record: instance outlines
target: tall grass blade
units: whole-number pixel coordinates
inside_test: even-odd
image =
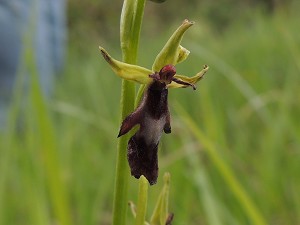
[[[254,225],[265,225],[267,224],[263,217],[250,198],[235,177],[229,166],[226,164],[218,154],[215,146],[211,140],[198,128],[193,120],[183,108],[177,104],[175,108],[178,113],[181,117],[186,126],[197,139],[203,146],[215,167],[216,167],[226,183],[232,192],[240,203],[244,210],[247,215]]]

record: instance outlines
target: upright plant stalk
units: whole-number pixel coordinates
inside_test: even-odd
[[[137,53],[139,41],[139,38],[145,4],[145,0],[124,0],[121,17],[120,26],[120,40],[123,57],[123,61],[132,64],[137,64]],[[116,167],[116,172],[114,196],[113,209],[113,225],[125,225],[126,221],[128,194],[128,178],[129,170],[127,162],[127,143],[129,135],[126,135],[119,138],[118,147]],[[130,81],[122,80],[121,103],[121,119],[123,120],[128,114],[134,110],[135,94],[135,84]]]

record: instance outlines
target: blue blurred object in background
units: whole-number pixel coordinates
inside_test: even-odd
[[[13,93],[13,89],[20,64],[22,61],[22,52],[24,49],[24,35],[32,30],[30,26],[34,25],[33,29],[35,33],[29,34],[31,39],[34,52],[36,59],[40,82],[44,94],[49,95],[53,87],[54,77],[63,67],[66,34],[65,17],[65,0],[0,0],[0,88],[0,129],[4,127]],[[34,18],[34,23],[31,22]]]

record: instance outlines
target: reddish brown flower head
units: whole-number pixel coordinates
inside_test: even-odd
[[[166,84],[170,84],[172,82],[173,78],[176,73],[176,68],[172,65],[170,64],[165,66],[160,70],[159,74],[160,78],[160,81],[162,81]]]

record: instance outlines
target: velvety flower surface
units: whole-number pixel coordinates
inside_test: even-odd
[[[119,76],[124,79],[146,85],[143,98],[136,110],[126,117],[122,123],[118,137],[122,136],[131,130],[134,126],[139,125],[139,129],[129,140],[127,150],[127,156],[132,176],[139,178],[142,174],[146,177],[150,184],[156,183],[158,175],[158,159],[157,155],[159,142],[163,131],[167,134],[171,133],[170,114],[168,106],[168,88],[182,88],[190,86],[196,90],[195,84],[201,79],[208,69],[208,66],[205,65],[203,69],[193,77],[189,77],[176,74],[175,65],[185,60],[188,56],[190,52],[180,45],[183,36],[186,30],[195,23],[185,20],[172,35],[154,61],[152,69],[148,69],[143,67],[122,62],[117,60],[110,56],[104,48],[100,47],[100,50],[104,58],[109,64],[113,71]]]

